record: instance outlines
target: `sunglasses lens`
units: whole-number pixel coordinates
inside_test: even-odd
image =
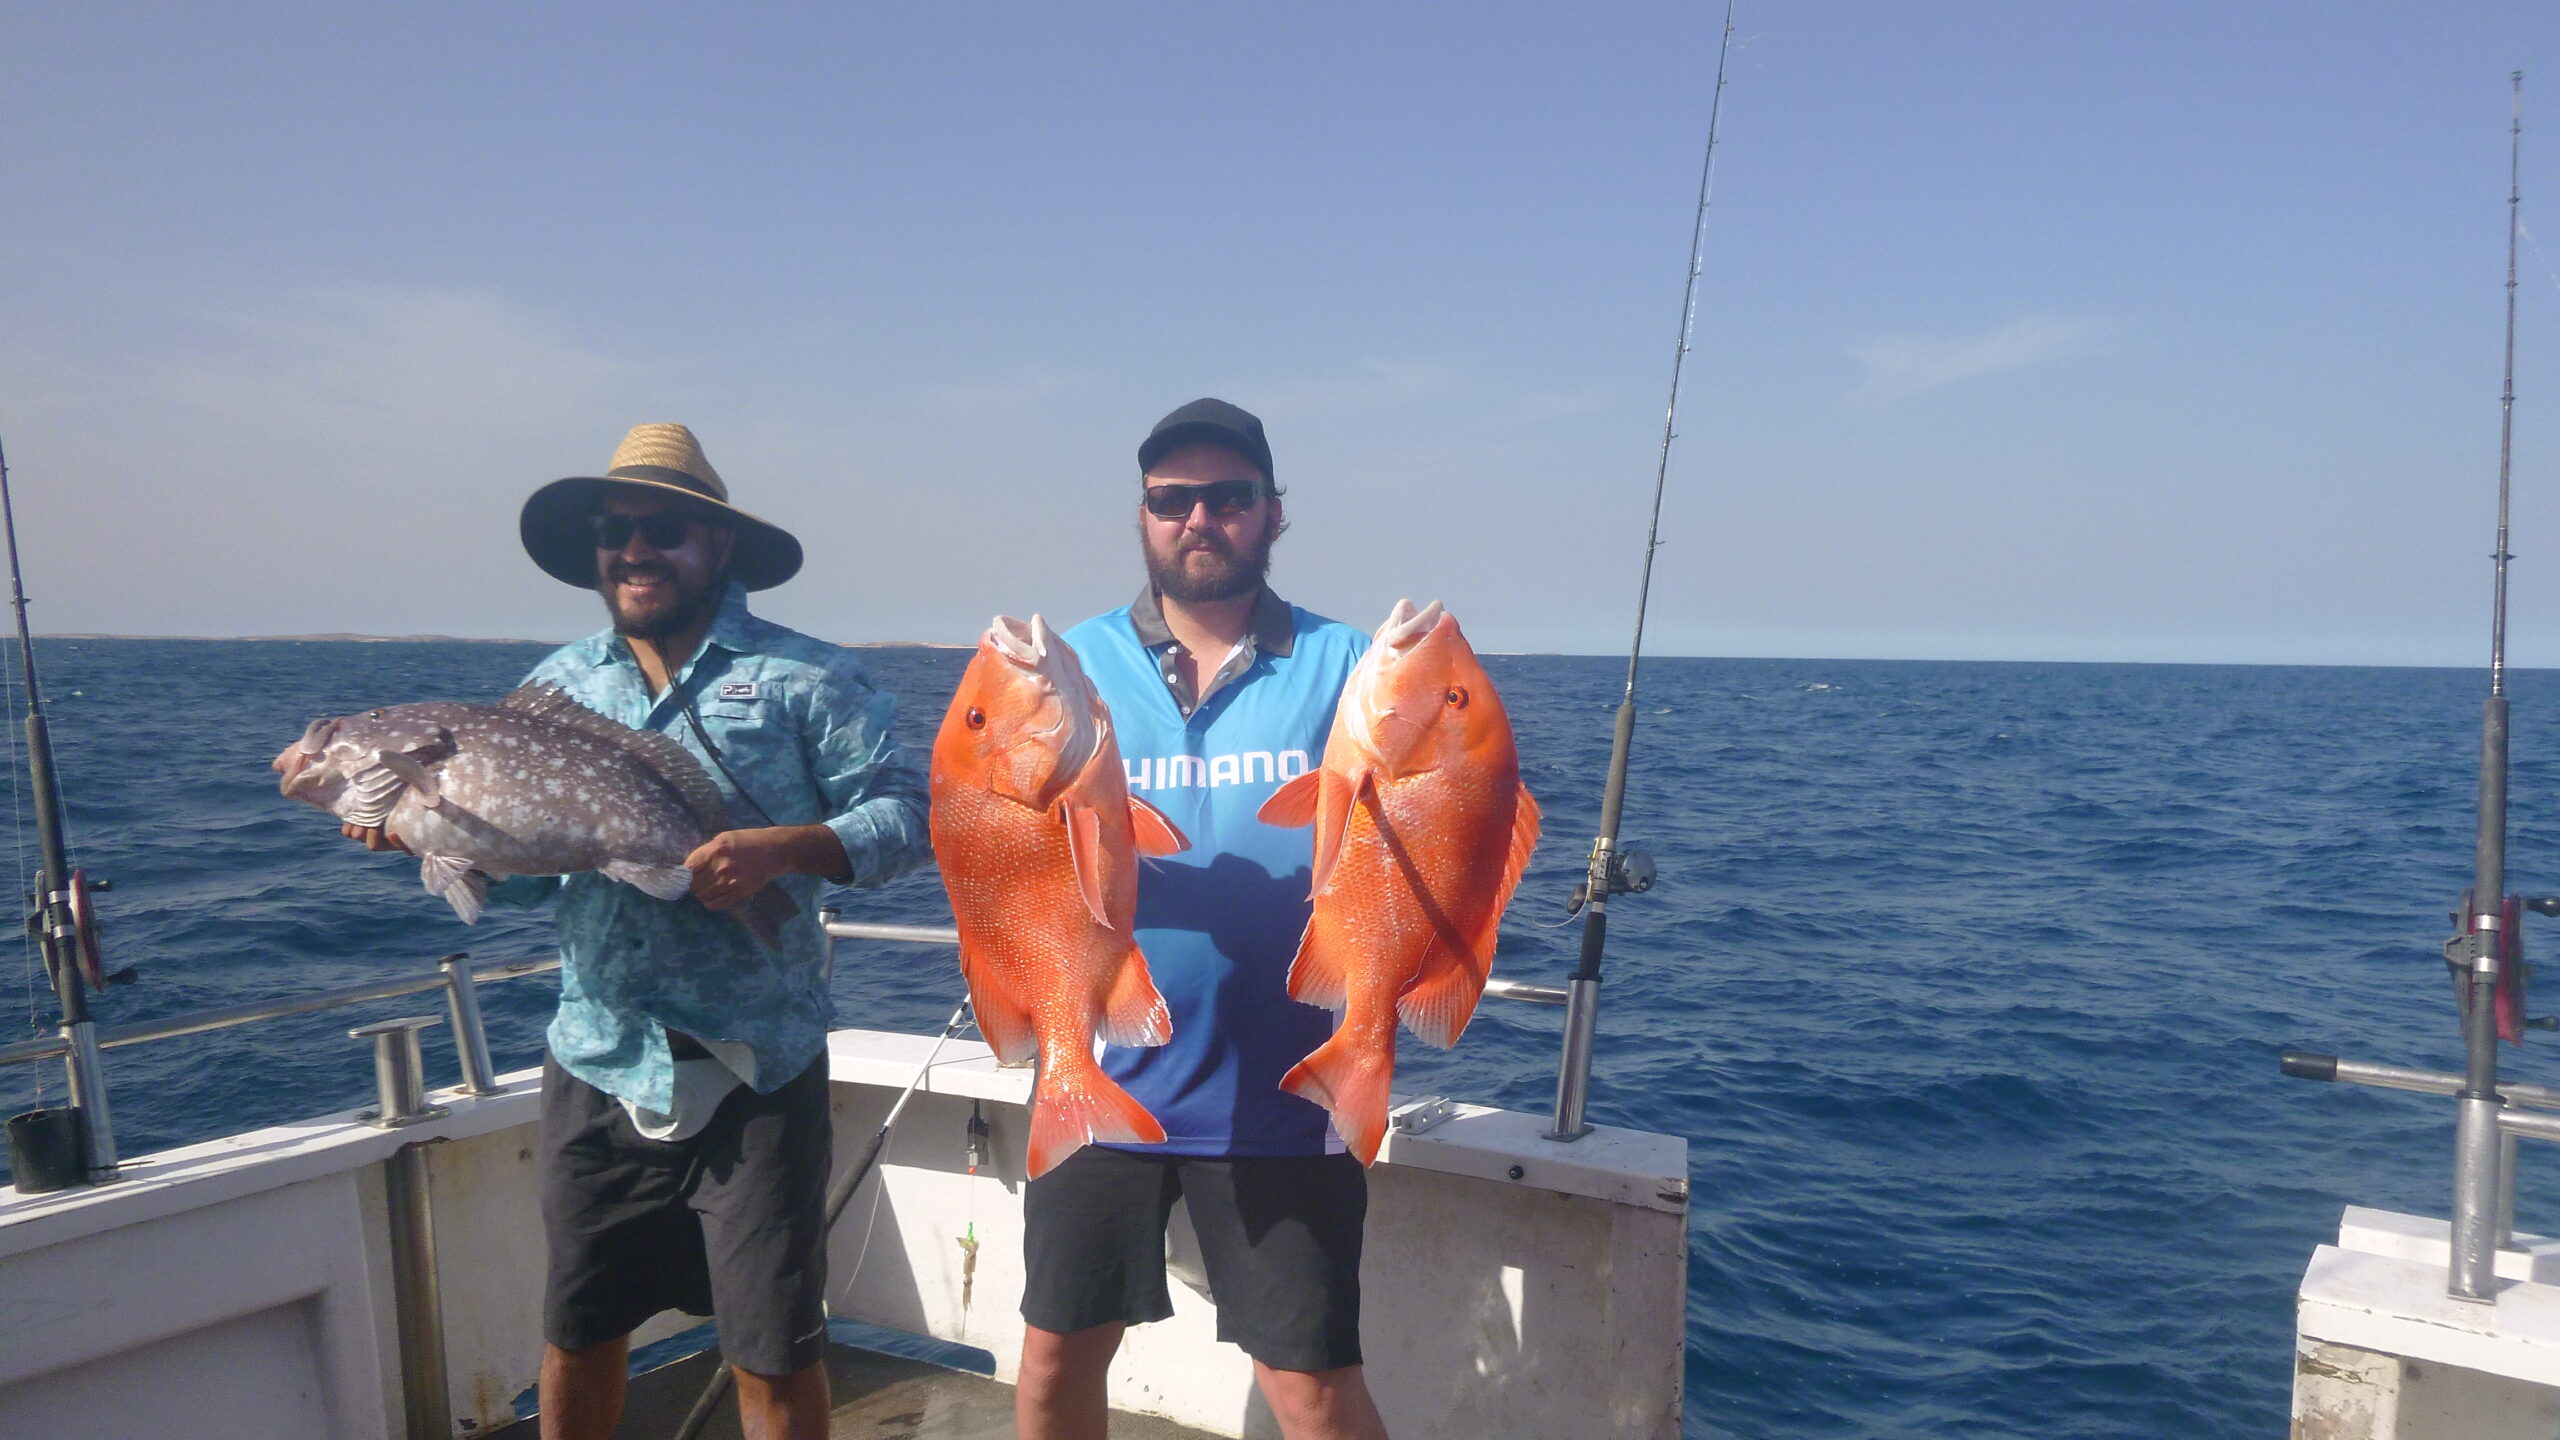
[[[1205,502],[1211,515],[1223,517],[1239,514],[1252,507],[1258,495],[1260,483],[1250,480],[1226,480],[1203,485],[1169,484],[1147,487],[1143,502],[1151,514],[1161,519],[1176,520],[1187,518],[1195,506]]]
[[[589,516],[589,524],[599,549],[618,550],[625,548],[636,531],[651,549],[663,551],[679,548],[686,542],[692,524],[688,517],[670,513],[660,513],[641,517],[606,514]]]

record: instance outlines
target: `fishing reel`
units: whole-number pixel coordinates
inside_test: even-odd
[[[40,939],[45,939],[48,913],[58,904],[62,918],[54,923],[53,938],[65,947],[87,985],[94,990],[135,983],[139,977],[136,968],[129,966],[110,971],[105,970],[97,914],[92,896],[113,889],[111,880],[90,879],[83,870],[74,869],[64,890],[51,897],[36,897],[35,907],[26,919],[26,930]]]
[[[2521,1045],[2525,1029],[2560,1030],[2560,1016],[2530,1017],[2525,1016],[2527,985],[2532,969],[2524,954],[2522,916],[2526,910],[2548,916],[2560,916],[2560,896],[2529,897],[2510,895],[2505,898],[2495,942],[2499,947],[2495,1012],[2499,1039]],[[2468,928],[2472,910],[2472,891],[2466,890],[2448,917],[2457,932],[2443,943],[2442,949],[2454,989],[2458,1015],[2465,1003],[2467,979],[2482,939]]]
[[[1644,893],[1652,888],[1658,877],[1657,865],[1647,851],[1632,849],[1611,851],[1607,857],[1607,894]],[[1564,905],[1568,915],[1576,914],[1588,903],[1590,886],[1587,877],[1573,888]]]

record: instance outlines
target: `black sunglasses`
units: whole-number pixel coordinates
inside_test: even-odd
[[[697,518],[677,512],[661,512],[637,517],[618,514],[594,514],[586,518],[598,549],[613,551],[623,550],[636,531],[652,550],[665,551],[679,548],[686,543]]]
[[[1176,520],[1187,518],[1195,506],[1205,501],[1211,516],[1228,517],[1243,513],[1252,507],[1261,494],[1261,482],[1247,479],[1230,479],[1200,485],[1171,483],[1144,487],[1143,503],[1149,513],[1161,519]]]

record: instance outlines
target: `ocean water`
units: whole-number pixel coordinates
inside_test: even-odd
[[[1686,1135],[1693,1154],[1686,1432],[1697,1437],[2278,1436],[2286,1423],[2293,1287],[2347,1202],[2443,1213],[2452,1117],[2447,1102],[2280,1079],[2275,1054],[2292,1043],[2393,1063],[2457,1069],[2461,1053],[2437,942],[2469,868],[2480,674],[2459,671],[1656,659],[1646,663],[1625,835],[1659,858],[1661,885],[1615,903],[1591,1111],[1600,1121]],[[501,911],[465,930],[402,863],[348,846],[319,813],[278,798],[266,763],[314,716],[417,698],[494,698],[532,665],[541,647],[427,643],[39,641],[77,861],[116,882],[103,904],[111,960],[143,975],[98,1001],[107,1025],[416,971],[454,949],[484,961],[545,951],[544,919]],[[414,999],[108,1053],[120,1140],[131,1155],[368,1098],[369,1058],[348,1027],[423,1007]],[[1506,922],[1498,974],[1556,982],[1570,969],[1579,929],[1555,927],[1593,827],[1622,660],[1492,656],[1548,836]],[[1399,1085],[1540,1112],[1551,1104],[1559,1011],[1488,1001],[1455,1052],[1406,1047]],[[2514,884],[2560,890],[2560,674],[2516,674]],[[959,995],[947,953],[846,944],[839,959],[838,1003],[873,1024],[932,1029]],[[908,704],[902,738],[923,747],[965,656],[895,649],[865,659]],[[482,992],[501,1067],[533,1062],[554,985],[534,978]],[[840,902],[857,918],[943,923],[941,891],[929,872]],[[0,957],[0,1036],[42,1028],[51,1011],[31,958]],[[2528,1147],[2519,1223],[2560,1225],[2560,1171]],[[57,1065],[0,1070],[0,1106],[60,1098]],[[2509,1061],[2518,1077],[2551,1082],[2548,1036]],[[0,813],[31,858],[20,789]],[[453,1073],[442,1027],[428,1032],[432,1073]]]

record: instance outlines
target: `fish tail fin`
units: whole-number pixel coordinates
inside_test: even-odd
[[[788,893],[778,885],[768,884],[757,892],[746,904],[728,913],[767,950],[781,951],[785,927],[798,920],[800,913]]]
[[[1426,1043],[1443,1050],[1452,1048],[1469,1022],[1480,999],[1487,970],[1471,961],[1463,952],[1443,941],[1434,945],[1424,959],[1414,984],[1396,1000],[1397,1013],[1404,1024]]]
[[[1037,1179],[1089,1141],[1156,1144],[1166,1139],[1162,1124],[1138,1101],[1105,1073],[1089,1056],[1077,1051],[1053,1066],[1045,1058],[1034,1086],[1033,1113],[1027,1151],[1027,1178]]]
[[[1169,1009],[1154,985],[1142,952],[1133,947],[1119,969],[1106,1004],[1100,1035],[1111,1044],[1135,1047],[1160,1046],[1171,1038]]]
[[[1384,1047],[1364,1046],[1353,1039],[1348,1029],[1341,1029],[1288,1073],[1279,1088],[1323,1106],[1330,1112],[1334,1128],[1348,1150],[1365,1165],[1373,1164],[1383,1142],[1393,1071],[1392,1030]]]

